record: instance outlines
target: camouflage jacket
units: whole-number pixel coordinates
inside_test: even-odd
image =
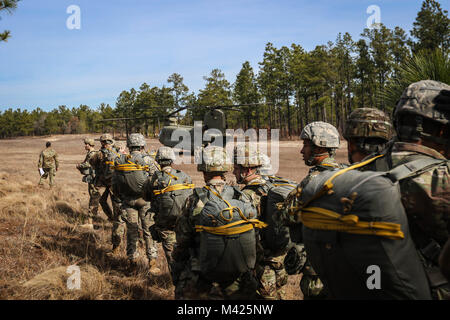
[[[112,178],[113,172],[112,167],[116,158],[121,157],[113,148],[108,149],[102,148],[95,152],[90,159],[89,162],[93,169],[95,170],[96,174],[94,183],[96,186],[111,187],[112,183]]]
[[[91,150],[86,153],[86,156],[83,162],[78,165],[78,166],[80,170],[92,168],[91,164],[90,163],[91,158],[96,154],[96,152],[95,150]]]
[[[195,271],[199,271],[200,267],[198,257],[198,252],[200,244],[200,236],[195,230],[195,225],[198,225],[198,216],[205,204],[198,196],[196,191],[187,199],[182,214],[177,220],[175,228],[177,244],[173,252],[174,265],[173,268],[174,282],[176,282],[177,278],[184,268],[188,267]],[[235,187],[228,186],[224,180],[210,180],[206,185],[219,194],[223,194],[225,190],[231,188],[236,190],[233,198],[245,201],[251,201]],[[215,197],[207,188],[199,188],[206,194],[208,199],[214,199]]]
[[[48,169],[52,168],[57,170],[59,166],[58,155],[54,149],[50,148],[46,148],[41,152],[39,157],[38,168],[44,168]]]
[[[400,186],[402,197],[402,202],[407,214],[412,236],[416,245],[420,248],[428,244],[431,238],[441,246],[443,246],[447,240],[450,233],[450,161],[421,171],[400,181]],[[446,160],[443,156],[434,150],[424,146],[412,143],[392,141],[382,153],[382,157],[362,168],[362,170],[385,171],[418,159],[430,158]],[[363,160],[363,161],[374,156],[372,155]]]

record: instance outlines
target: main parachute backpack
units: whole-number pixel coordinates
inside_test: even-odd
[[[236,193],[240,194],[240,191],[231,187],[225,187],[224,192],[220,195],[208,187],[204,187],[207,189],[197,188],[194,191],[201,201],[206,203],[198,215],[198,220],[199,224],[195,226],[197,232],[200,232],[200,244],[199,257],[202,275],[212,281],[233,281],[243,273],[254,268],[256,259],[256,248],[255,227],[262,228],[266,226],[265,224],[255,218],[257,213],[255,208],[250,203],[239,200],[235,198]]]
[[[173,169],[170,173],[163,171],[156,171],[155,174],[157,179],[158,187],[153,193],[157,200],[152,203],[152,208],[158,215],[158,225],[168,227],[172,227],[175,223],[176,219],[181,215],[183,207],[187,199],[192,193],[192,189],[194,188],[194,184],[190,183],[186,183],[186,181],[191,181],[190,177],[181,171]]]
[[[148,178],[148,173],[147,175],[148,168],[141,154],[137,153],[138,154],[126,155],[122,155],[117,159],[115,161],[115,165],[112,167],[114,171],[113,180],[113,193],[138,198],[142,196],[142,190],[144,184]]]
[[[376,157],[367,161],[342,170],[326,171],[319,174],[302,189],[297,190],[297,207],[291,208],[303,224],[303,238],[307,253],[312,265],[335,299],[430,299],[430,293],[425,273],[409,233],[407,218],[401,202],[401,197],[395,173],[363,172],[353,170],[376,159]]]

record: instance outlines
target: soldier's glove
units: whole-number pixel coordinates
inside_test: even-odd
[[[290,275],[300,274],[302,271],[307,259],[306,256],[306,252],[303,244],[294,244],[288,251],[286,255],[284,260],[284,264],[286,272]]]

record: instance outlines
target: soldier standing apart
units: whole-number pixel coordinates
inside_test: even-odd
[[[267,207],[267,196],[270,189],[274,187],[269,179],[265,179],[260,175],[259,171],[263,164],[265,164],[261,153],[256,150],[251,150],[249,146],[242,145],[241,149],[239,145],[234,149],[234,169],[233,173],[238,184],[245,184],[241,191],[249,197],[253,205],[257,210],[259,218],[270,225],[265,230],[273,226],[263,218],[270,213],[266,212]],[[284,268],[283,261],[286,254],[280,254],[270,249],[268,244],[258,235],[257,250],[257,260],[255,269],[257,278],[259,283],[258,290],[259,295],[264,299],[268,300],[283,299],[285,293],[284,288],[288,280],[288,276]]]
[[[96,152],[94,148],[94,139],[85,138],[84,141],[86,153],[86,157],[82,163],[76,165],[76,167],[83,175],[82,181],[88,183],[89,203],[89,212],[88,210],[89,219],[88,223],[92,225],[92,218],[98,216],[98,211],[100,196],[99,190],[95,187],[94,182],[95,173],[90,163],[90,159],[94,156]]]
[[[193,186],[190,176],[180,170],[172,168],[172,164],[175,159],[175,155],[171,147],[159,147],[155,158],[161,169],[157,171],[149,178],[144,186],[144,191],[143,196],[145,200],[151,202],[151,210],[154,214],[154,220],[155,224],[149,227],[153,238],[162,244],[170,272],[172,273],[172,263],[173,265],[172,253],[176,244],[175,225],[177,218],[180,216],[186,200],[192,193]]]
[[[404,91],[394,110],[394,127],[397,133],[397,138],[393,139],[381,153],[379,158],[362,168],[363,170],[386,171],[393,169],[389,175],[399,180],[402,200],[408,219],[411,234],[426,271],[434,299],[450,299],[450,285],[439,269],[439,255],[449,237],[450,225],[450,152],[450,86],[441,82],[430,80],[423,80],[411,84]]]
[[[40,153],[38,165],[41,177],[40,176],[39,186],[43,186],[43,180],[49,177],[49,184],[51,188],[54,184],[54,178],[59,166],[58,156],[55,150],[51,146],[51,142],[47,141],[46,144],[46,148]]]
[[[120,155],[113,149],[114,140],[110,134],[104,134],[99,138],[102,146],[101,149],[94,154],[90,159],[90,163],[95,172],[94,185],[101,195],[99,202],[104,212],[113,224],[112,233],[113,252],[118,248],[121,242],[121,234],[123,234],[124,223],[120,218],[120,198],[111,192],[114,160]],[[110,195],[113,208],[112,211],[107,201],[107,200]]]
[[[369,155],[376,152],[380,152],[385,148],[386,144],[392,137],[393,128],[389,118],[383,111],[373,108],[359,108],[352,111],[347,120],[343,137],[347,140],[348,146],[348,154],[349,162],[352,164],[360,161]]]
[[[251,204],[250,200],[238,188],[227,185],[224,174],[232,170],[231,160],[227,160],[227,155],[224,148],[211,146],[204,149],[202,162],[198,164],[197,170],[202,172],[206,186],[202,188],[195,188],[193,193],[186,202],[182,215],[178,219],[175,227],[177,244],[173,252],[173,279],[175,286],[175,299],[252,299],[256,298],[257,282],[253,275],[256,258],[256,239],[254,227],[262,227],[261,222],[256,219],[256,210]],[[232,224],[235,228],[229,228],[227,224]]]

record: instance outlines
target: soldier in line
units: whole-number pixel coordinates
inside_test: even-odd
[[[115,253],[121,242],[121,228],[123,228],[123,222],[120,218],[121,209],[120,208],[120,198],[111,192],[114,160],[120,155],[113,149],[114,140],[110,134],[104,134],[100,137],[101,149],[94,154],[90,159],[90,163],[95,172],[94,185],[101,195],[99,202],[104,212],[113,224],[112,233],[112,253]],[[107,200],[110,195],[113,208],[112,211],[107,201]]]
[[[85,138],[84,141],[86,153],[86,157],[82,163],[76,165],[76,167],[83,175],[82,181],[88,183],[89,203],[89,212],[88,210],[89,219],[88,223],[92,225],[92,218],[98,216],[98,211],[100,196],[99,190],[95,187],[94,182],[95,173],[90,163],[90,159],[94,156],[96,152],[94,148],[94,139]]]
[[[160,167],[146,182],[143,189],[143,198],[147,201],[151,202],[151,210],[154,215],[154,224],[150,229],[153,238],[162,244],[170,272],[172,273],[172,263],[173,265],[172,253],[176,244],[175,226],[176,220],[181,214],[185,201],[192,193],[193,186],[190,176],[180,170],[172,168],[172,164],[175,159],[175,155],[171,147],[160,147],[157,152],[155,159]]]
[[[380,152],[385,148],[386,144],[392,137],[393,129],[389,117],[383,111],[373,108],[357,108],[349,116],[346,122],[345,129],[343,136],[347,141],[348,145],[348,158],[350,163],[352,164],[360,161],[369,155],[376,152]]]
[[[439,255],[449,236],[450,224],[450,165],[448,160],[450,156],[450,86],[437,81],[423,80],[418,82],[410,84],[404,91],[394,110],[394,127],[398,137],[392,140],[382,152],[367,157],[372,158],[377,155],[382,156],[361,169],[363,170],[384,171],[401,168],[404,172],[396,172],[390,175],[398,175],[402,197],[402,202],[406,212],[412,237],[428,275],[434,299],[448,299],[450,295],[450,287],[448,282],[439,270]]]
[[[202,188],[195,188],[193,193],[186,202],[182,215],[178,219],[175,227],[177,243],[173,253],[173,277],[176,299],[256,299],[257,282],[253,275],[253,270],[256,258],[256,239],[252,225],[248,233],[237,234],[229,238],[226,234],[226,224],[240,217],[256,216],[256,211],[248,199],[238,188],[227,185],[224,174],[232,170],[232,164],[226,160],[227,156],[225,149],[218,147],[208,147],[203,152],[203,161],[198,165],[197,170],[203,172],[204,179],[206,186]],[[210,221],[213,226],[207,227],[203,226],[204,221]],[[246,243],[241,242],[243,235],[249,236]],[[222,230],[224,235],[216,234],[217,227]],[[228,248],[223,248],[225,241]],[[241,215],[237,214],[235,210],[240,211]],[[225,205],[229,208],[220,209]],[[231,280],[229,272],[233,274]]]
[[[236,147],[234,150],[234,169],[233,173],[238,184],[245,184],[241,191],[249,197],[254,207],[257,209],[258,217],[265,215],[263,211],[266,210],[266,201],[261,201],[266,198],[269,191],[274,185],[269,180],[262,177],[259,172],[260,169],[264,163],[261,153],[256,150],[250,150],[249,146],[242,145],[243,148]],[[264,299],[269,300],[283,299],[285,294],[284,287],[288,281],[288,276],[284,268],[283,262],[285,255],[272,252],[258,235],[257,250],[256,275],[259,283],[258,290],[259,295]]]
[[[49,184],[52,188],[54,184],[54,178],[59,166],[58,155],[55,150],[51,146],[51,142],[47,141],[46,144],[46,148],[40,154],[38,163],[38,167],[41,176],[39,182],[39,186],[43,186],[44,180],[48,177],[49,179]],[[41,172],[41,168],[42,170],[44,172]]]
[[[139,232],[139,220],[141,224],[146,251],[149,264],[149,274],[156,275],[161,272],[157,266],[157,248],[156,243],[152,238],[149,229],[152,224],[151,213],[149,210],[151,204],[142,198],[142,194],[144,183],[148,179],[149,173],[154,173],[154,166],[149,167],[152,163],[144,151],[146,143],[142,134],[136,133],[132,133],[128,139],[127,144],[130,154],[122,154],[115,160],[113,180],[112,184],[114,194],[119,196],[122,199],[121,214],[115,223],[118,224],[116,235],[122,237],[124,232],[124,222],[126,223],[127,233],[127,256],[131,264],[135,264],[138,257],[137,245],[140,237]],[[117,252],[117,247],[114,247],[113,253]]]
[[[342,169],[344,165],[338,164],[334,158],[336,149],[339,148],[340,142],[339,133],[335,127],[328,123],[318,121],[308,124],[302,131],[300,137],[303,141],[303,146],[301,152],[306,165],[311,167],[306,177],[300,182],[299,187],[303,188],[317,175],[321,172],[328,170]],[[312,267],[307,258],[302,270],[303,275],[300,284],[305,300],[312,299],[325,299],[327,295],[327,291],[319,277]],[[296,232],[293,241],[302,244],[301,229],[301,224],[295,221],[295,217],[289,215],[288,208],[294,205],[297,189],[294,189],[292,193],[287,198],[280,218],[286,224],[291,226],[291,230]],[[306,251],[303,249],[297,253],[299,255],[298,260],[305,260]]]

